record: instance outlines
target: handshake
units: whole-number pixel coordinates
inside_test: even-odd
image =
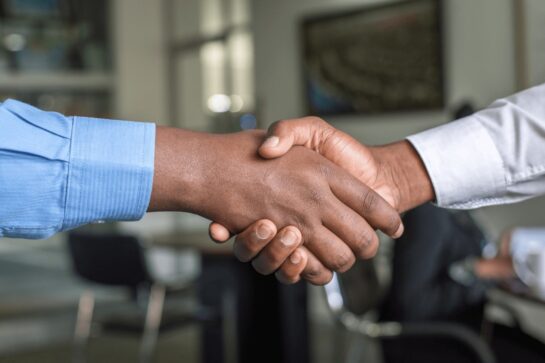
[[[402,235],[403,229],[400,213],[434,198],[433,189],[425,168],[417,153],[406,140],[379,147],[368,147],[316,117],[298,119],[280,121],[272,125],[268,131],[249,131],[223,135],[215,135],[161,127],[157,129],[154,184],[149,210],[171,210],[191,212],[215,221],[210,226],[210,235],[216,242],[225,242],[235,233],[234,253],[239,260],[252,263],[253,267],[261,274],[276,273],[276,278],[285,283],[294,283],[303,278],[314,284],[324,284],[330,281],[333,271],[343,272],[349,269],[357,258],[372,258],[376,253],[379,243],[376,228],[395,239]]]

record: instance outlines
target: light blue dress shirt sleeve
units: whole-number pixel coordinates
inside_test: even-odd
[[[91,222],[114,220],[138,220],[143,216],[149,206],[153,177],[155,140],[155,124],[80,117],[67,117],[57,113],[44,111],[12,99],[0,104],[0,236],[20,238],[46,238],[60,231],[71,229]]]

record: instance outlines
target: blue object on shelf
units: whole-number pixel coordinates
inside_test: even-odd
[[[12,15],[31,16],[56,15],[60,12],[60,4],[59,0],[8,0],[8,9]]]

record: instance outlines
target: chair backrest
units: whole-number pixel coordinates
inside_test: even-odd
[[[89,281],[101,284],[134,288],[151,281],[146,264],[142,246],[136,237],[116,234],[91,234],[74,232],[69,234],[68,246],[74,270],[79,276]]]
[[[388,293],[381,310],[381,319],[406,322],[453,319],[459,321],[471,322],[477,329],[481,325],[482,306],[486,289],[476,281],[469,287],[454,281],[449,274],[449,267],[453,264],[466,259],[479,257],[485,240],[483,233],[467,211],[453,212],[429,204],[425,204],[406,213],[403,219],[405,227],[404,235],[396,241],[393,251],[391,282]]]

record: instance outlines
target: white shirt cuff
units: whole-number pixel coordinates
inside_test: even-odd
[[[501,196],[505,195],[506,183],[502,159],[493,141],[486,130],[473,115],[460,120],[413,135],[407,138],[416,149],[426,167],[435,191],[437,205],[448,208],[465,209],[477,208],[486,205],[497,204],[502,202]]]

